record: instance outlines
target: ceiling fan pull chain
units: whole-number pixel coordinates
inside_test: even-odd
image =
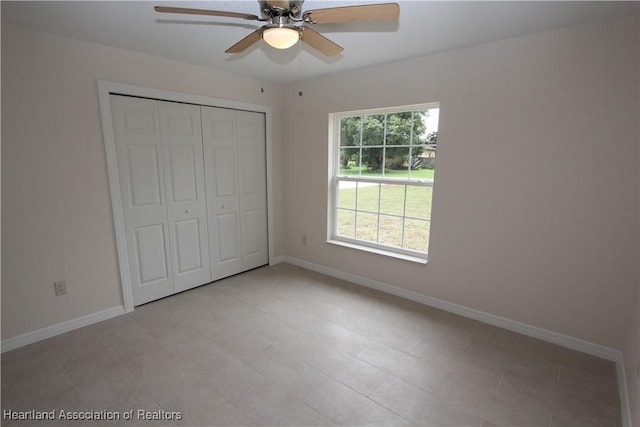
[[[299,57],[299,77],[302,78],[302,56],[303,52],[302,41],[302,37],[300,37],[299,41],[298,39],[299,51],[298,55]],[[300,95],[298,96],[302,96],[303,94],[302,90],[300,90],[298,94]]]
[[[261,43],[262,45],[260,51],[260,89],[261,93],[264,93],[263,80],[263,65],[264,45],[264,40],[262,40]]]

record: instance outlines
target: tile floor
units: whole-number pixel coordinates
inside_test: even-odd
[[[257,426],[386,426],[405,425],[444,426],[621,426],[615,367],[613,363],[298,268],[285,264],[262,268],[136,308],[135,312],[2,354],[2,410],[87,411],[122,414],[133,409],[168,417],[173,410],[182,413],[181,420],[138,420],[137,411],[129,425]],[[106,420],[5,421],[1,425],[128,425],[122,418],[117,423]]]

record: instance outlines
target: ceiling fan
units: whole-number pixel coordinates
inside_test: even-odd
[[[396,3],[372,4],[338,7],[313,10],[302,12],[302,4],[304,0],[292,1],[263,0],[259,1],[262,18],[255,15],[235,12],[158,6],[154,8],[156,12],[227,17],[267,23],[226,50],[225,53],[238,53],[242,52],[261,39],[274,48],[286,49],[294,45],[300,40],[328,56],[338,55],[344,48],[309,27],[309,25],[320,24],[354,22],[371,22],[394,21],[398,19],[400,6]]]

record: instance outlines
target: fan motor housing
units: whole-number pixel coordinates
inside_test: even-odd
[[[300,16],[302,9],[302,4],[304,0],[292,1],[261,0],[259,2],[262,15],[265,18],[271,18],[275,16],[286,16],[294,18],[298,18]]]

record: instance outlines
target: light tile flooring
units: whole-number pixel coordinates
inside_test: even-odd
[[[603,360],[284,264],[273,267],[265,267],[136,308],[135,312],[2,354],[2,409],[22,410],[116,411],[145,410],[157,416],[180,410],[181,421],[133,420],[146,425],[371,426],[419,425],[428,426],[619,426],[621,422],[614,363]],[[111,425],[106,421],[80,421],[58,420],[50,423],[61,425]],[[13,425],[19,422],[4,420],[3,425]]]

